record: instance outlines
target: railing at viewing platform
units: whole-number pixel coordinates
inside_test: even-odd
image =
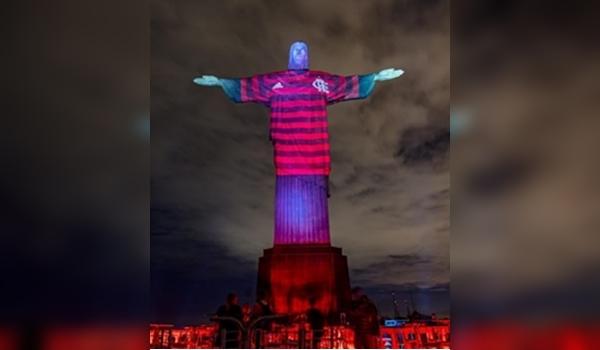
[[[150,347],[157,349],[179,348],[185,349],[234,348],[259,349],[304,349],[308,348],[343,349],[354,349],[354,330],[348,326],[325,326],[322,331],[311,329],[309,324],[305,322],[297,322],[291,323],[281,322],[286,316],[277,315],[259,318],[246,326],[236,319],[212,317],[214,323],[180,328],[176,328],[171,325],[159,324],[150,325]],[[399,327],[381,327],[379,348],[449,348],[450,337],[448,320],[440,320],[435,322],[416,322],[404,324]],[[226,321],[238,325],[238,329],[234,331],[219,330],[218,321]],[[268,330],[259,329],[258,325],[262,323],[261,321],[268,321],[273,323]]]

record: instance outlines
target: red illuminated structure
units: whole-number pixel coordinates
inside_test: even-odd
[[[351,297],[347,261],[340,248],[332,247],[328,245],[277,245],[273,248],[266,249],[259,261],[258,282],[258,293],[267,292],[274,308],[277,313],[291,314],[304,313],[310,306],[310,300],[314,299],[316,309],[317,308],[335,322],[339,320],[339,314],[348,308]]]

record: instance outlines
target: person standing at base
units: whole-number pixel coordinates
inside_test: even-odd
[[[215,345],[219,346],[223,340],[223,332],[225,332],[224,347],[227,348],[240,348],[241,328],[241,324],[243,317],[242,309],[238,304],[238,297],[234,292],[227,295],[226,303],[218,308],[216,315],[218,317],[227,318],[231,318],[231,319],[219,321],[219,328]]]
[[[350,319],[355,332],[355,349],[376,349],[381,347],[379,341],[380,337],[379,330],[379,323],[378,312],[376,307],[363,292],[360,287],[357,287],[352,290],[352,303],[350,315]]]
[[[307,320],[311,327],[312,331],[312,347],[310,348],[318,349],[320,344],[321,339],[323,335],[325,319],[323,315],[320,310],[315,307],[316,302],[316,298],[312,297],[309,301],[311,307],[307,310],[306,315]]]
[[[255,345],[256,349],[261,348],[262,344],[262,337],[266,331],[270,330],[271,324],[271,320],[258,320],[258,319],[266,316],[270,316],[274,315],[274,314],[267,300],[266,294],[262,292],[258,294],[256,303],[253,307],[251,313],[250,322],[256,321],[256,323],[251,331],[254,333]]]

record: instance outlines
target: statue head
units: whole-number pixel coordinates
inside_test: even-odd
[[[303,69],[309,69],[308,47],[307,43],[301,41],[297,41],[291,44],[289,52],[289,56],[288,69],[292,69],[296,70]]]

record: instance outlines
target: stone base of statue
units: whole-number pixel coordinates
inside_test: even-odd
[[[341,248],[332,247],[328,245],[277,245],[272,248],[264,250],[264,255],[259,259],[258,280],[258,293],[266,293],[276,313],[285,314],[298,314],[303,313],[313,305],[333,322],[339,321],[340,313],[348,309],[351,299],[351,294],[348,270],[347,259],[342,253]]]

